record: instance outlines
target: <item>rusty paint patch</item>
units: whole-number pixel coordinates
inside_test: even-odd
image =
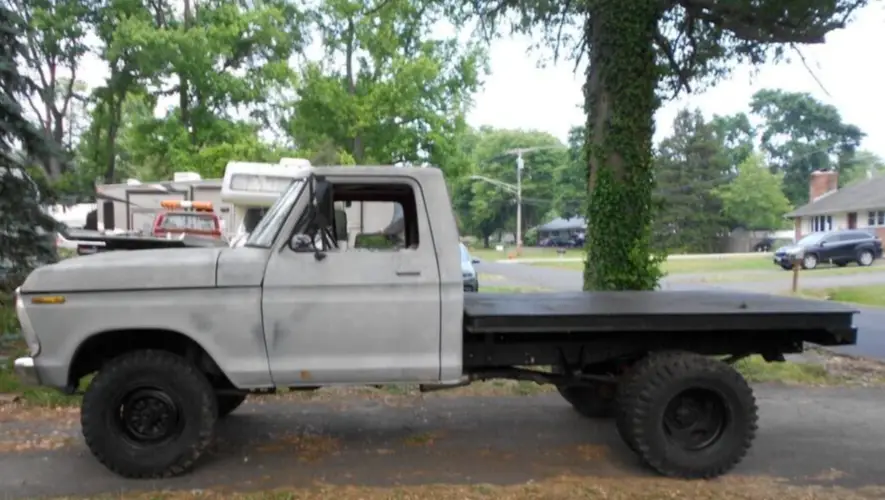
[[[312,375],[310,371],[306,370],[301,370],[300,373],[300,378],[303,380],[307,381],[312,380]]]

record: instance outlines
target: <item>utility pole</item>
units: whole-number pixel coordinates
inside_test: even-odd
[[[522,173],[524,166],[524,162],[521,150],[517,150],[517,158],[516,162],[517,166],[517,216],[516,214],[517,222],[516,233],[517,255],[521,255],[523,241],[522,238]]]
[[[544,146],[524,148],[518,148],[505,151],[495,156],[490,160],[495,160],[510,155],[516,155],[517,181],[515,186],[479,175],[473,175],[469,178],[485,181],[506,189],[512,193],[516,193],[516,202],[517,208],[516,219],[516,233],[517,255],[521,255],[522,246],[523,242],[522,237],[522,177],[525,164],[522,154],[549,149],[566,149],[561,145],[556,145],[552,146]]]

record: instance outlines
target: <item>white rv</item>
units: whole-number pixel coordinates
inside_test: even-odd
[[[247,162],[229,162],[226,167],[224,176],[221,183],[221,200],[232,208],[231,227],[237,229],[231,239],[231,246],[241,245],[250,232],[254,229],[265,213],[303,168],[311,165],[308,160],[299,158],[283,158],[278,164]],[[393,225],[403,217],[402,206],[386,202],[355,202],[345,206],[338,207],[345,210],[347,217],[348,244],[354,245],[357,234],[379,233],[391,230]]]

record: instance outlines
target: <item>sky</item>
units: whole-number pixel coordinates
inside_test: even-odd
[[[875,3],[856,13],[855,19],[847,28],[828,34],[825,44],[805,47],[801,50],[814,75],[799,61],[761,66],[754,75],[749,67],[738,67],[728,80],[703,93],[687,95],[664,105],[656,115],[656,142],[671,133],[673,120],[679,110],[687,106],[698,108],[708,117],[746,111],[752,94],[763,88],[779,88],[789,91],[808,92],[821,101],[834,105],[840,112],[845,122],[859,126],[867,135],[861,146],[885,158],[885,69],[871,51],[885,51],[885,6]],[[527,53],[530,40],[524,36],[496,40],[490,47],[490,74],[485,80],[483,90],[474,96],[475,105],[468,115],[468,121],[472,126],[489,125],[498,128],[534,129],[549,132],[565,142],[570,128],[583,122],[582,99],[583,66],[574,73],[572,63],[568,61],[541,69],[536,66],[541,54]],[[107,65],[91,54],[85,60],[78,76],[91,87],[102,85],[107,75]],[[166,105],[160,102],[158,113]],[[814,79],[815,75],[824,88]]]
[[[763,88],[778,88],[789,91],[808,92],[820,101],[834,105],[840,112],[844,121],[859,126],[867,135],[861,146],[885,158],[885,67],[881,52],[877,58],[872,52],[885,51],[885,7],[877,2],[856,13],[855,20],[847,28],[828,34],[825,44],[801,48],[807,63],[829,94],[824,91],[798,59],[791,64],[767,65],[758,68],[758,74],[752,75],[750,67],[739,67],[728,80],[703,93],[684,96],[663,106],[656,115],[656,141],[672,133],[672,122],[679,110],[687,106],[700,109],[707,117],[746,111],[753,93]],[[525,54],[529,44],[528,38],[520,37],[494,42],[490,52],[492,74],[486,79],[483,91],[475,96],[475,105],[467,120],[472,126],[489,125],[499,128],[522,128],[546,131],[565,141],[569,127],[583,123],[582,99],[583,67],[574,74],[573,63],[567,62],[543,69],[537,69],[538,54]]]

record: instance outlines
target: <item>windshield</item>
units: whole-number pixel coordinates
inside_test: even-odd
[[[304,183],[304,179],[299,179],[294,181],[260,220],[255,228],[248,237],[245,242],[245,246],[267,248],[271,247],[276,236],[299,196],[302,190]]]
[[[460,244],[460,252],[461,260],[462,262],[466,262],[470,261],[470,259],[468,251],[465,245],[464,244]]]
[[[817,243],[821,241],[828,233],[819,232],[821,233],[813,233],[803,238],[797,242],[797,245],[803,246],[812,245]]]
[[[216,231],[216,220],[214,214],[180,213],[169,213],[163,215],[159,228],[167,230],[193,230],[211,232]]]

